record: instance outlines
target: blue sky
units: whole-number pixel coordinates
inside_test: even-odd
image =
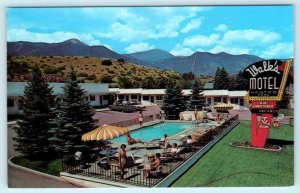
[[[7,8],[7,41],[20,41],[47,42],[51,43],[64,41],[71,38],[76,38],[89,45],[104,45],[113,50],[119,53],[130,53],[152,49],[156,48],[165,50],[175,55],[185,56],[190,55],[196,51],[205,51],[214,53],[225,52],[233,54],[251,54],[266,58],[288,58],[294,56],[293,49],[294,44],[293,35],[293,6],[206,6],[196,7],[113,7],[49,8]]]

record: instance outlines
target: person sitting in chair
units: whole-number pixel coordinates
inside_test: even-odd
[[[173,143],[172,147],[168,148],[166,154],[173,156],[174,155],[178,152],[178,147],[177,143]]]
[[[167,147],[168,141],[169,143],[169,139],[167,135],[168,134],[164,134],[164,137],[160,139],[159,144],[163,147]]]
[[[143,142],[139,139],[134,139],[131,137],[129,131],[128,134],[127,132],[125,136],[128,143],[130,145],[137,143],[145,143]]]
[[[156,159],[152,162],[148,163],[150,164],[145,165],[143,169],[144,171],[144,178],[147,178],[149,175],[151,170],[152,171],[156,171],[156,170],[160,165],[161,161],[160,157],[161,157],[160,153],[156,153]]]

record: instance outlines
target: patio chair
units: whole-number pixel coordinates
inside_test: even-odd
[[[178,147],[178,149],[176,153],[164,152],[162,153],[161,160],[163,162],[173,161],[179,158],[180,158],[180,153],[181,155],[182,151],[186,149],[186,147]]]

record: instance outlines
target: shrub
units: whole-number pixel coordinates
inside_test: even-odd
[[[100,63],[105,66],[109,66],[113,64],[112,63],[111,60],[104,60]]]
[[[95,74],[89,76],[85,79],[90,80],[96,80],[96,78]]]
[[[101,83],[113,83],[112,77],[110,76],[105,76],[101,78]]]
[[[60,72],[61,72],[61,68],[57,68],[49,66],[45,66],[43,70],[44,74],[56,74]]]
[[[76,75],[79,77],[88,77],[88,74],[84,72],[81,72]]]

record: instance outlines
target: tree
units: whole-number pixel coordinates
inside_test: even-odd
[[[286,88],[283,94],[282,98],[283,99],[276,104],[278,104],[278,108],[284,109],[288,109],[289,108],[290,100],[290,96],[287,91]]]
[[[203,94],[201,94],[201,91],[199,82],[195,79],[192,87],[192,92],[188,106],[189,111],[190,110],[193,110],[196,105],[198,109],[202,109],[203,106],[205,101],[204,102]]]
[[[214,89],[220,90],[227,89],[228,89],[229,79],[228,73],[227,72],[223,66],[222,69],[219,69],[218,67],[215,78]]]
[[[142,88],[147,89],[155,89],[157,85],[156,85],[155,81],[152,77],[148,76],[146,77],[142,80],[142,85],[141,83]]]
[[[181,88],[179,86],[174,80],[170,80],[167,84],[166,90],[166,94],[163,100],[162,109],[164,111],[166,120],[167,119],[171,119],[174,120],[179,118],[179,113],[185,110],[186,108],[186,103],[183,97]]]
[[[132,88],[133,86],[132,80],[128,77],[126,76],[121,76],[123,77],[119,77],[118,82],[120,88]]]
[[[234,89],[237,90],[249,90],[249,79],[246,78],[243,72],[244,71],[239,71],[235,79],[234,83],[235,87]]]
[[[100,63],[105,66],[109,66],[113,64],[112,63],[111,60],[104,60]]]
[[[51,147],[55,149],[56,152],[61,153],[64,151],[71,151],[75,148],[83,147],[84,145],[81,140],[81,136],[85,133],[92,130],[96,127],[96,123],[93,117],[94,113],[86,98],[85,91],[79,86],[77,78],[76,73],[72,67],[70,72],[63,88],[63,93],[61,97],[60,101],[56,108],[56,117],[52,120],[53,128],[49,131],[52,136],[50,139],[51,143]]]
[[[32,81],[27,84],[24,91],[24,95],[21,99],[24,110],[23,114],[21,116],[20,121],[17,122],[18,126],[14,128],[16,132],[17,136],[13,138],[16,143],[14,144],[16,151],[19,151],[31,157],[37,158],[37,159],[45,157],[48,153],[49,141],[49,134],[48,132],[51,126],[50,121],[53,117],[53,113],[51,108],[54,106],[54,98],[52,88],[50,88],[47,82],[43,79],[41,70],[37,67],[34,67],[32,71]]]
[[[168,79],[162,76],[161,76],[157,78],[155,82],[156,85],[158,89],[165,89],[166,88],[166,84],[168,81]]]

